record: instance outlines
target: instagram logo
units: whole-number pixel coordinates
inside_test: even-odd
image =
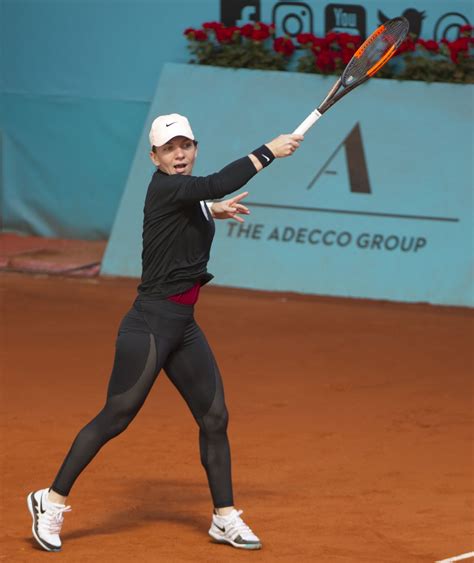
[[[301,33],[313,33],[313,14],[309,5],[303,2],[279,2],[273,6],[272,15],[272,21],[275,26],[277,35],[286,35],[293,37]]]

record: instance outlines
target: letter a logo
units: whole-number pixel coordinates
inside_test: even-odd
[[[307,188],[309,191],[316,183],[322,174],[327,171],[328,166],[343,146],[344,147],[348,171],[350,187],[351,192],[365,194],[370,194],[371,190],[360,127],[358,122],[337,147],[311,181]]]

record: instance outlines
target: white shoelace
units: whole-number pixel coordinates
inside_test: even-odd
[[[251,537],[246,539],[258,539],[252,531],[250,527],[239,517],[243,512],[243,510],[236,510],[231,520],[225,520],[225,525],[226,529],[229,533],[233,539],[239,535],[246,540],[245,536],[249,536]]]
[[[61,530],[62,525],[64,518],[63,513],[72,511],[71,506],[58,507],[54,506],[49,506],[44,513],[40,514],[39,522],[38,524],[41,529],[47,533],[52,534],[58,534]]]

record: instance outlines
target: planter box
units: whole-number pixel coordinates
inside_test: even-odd
[[[266,290],[468,306],[473,306],[472,267],[472,106],[473,86],[372,79],[337,104],[307,133],[304,143],[293,157],[276,161],[247,184],[251,214],[243,226],[233,222],[219,222],[209,270],[216,275],[216,284]],[[283,132],[291,132],[323,98],[336,77],[268,71],[239,70],[187,65],[169,64],[164,67],[132,168],[103,264],[104,274],[139,276],[143,200],[152,169],[148,159],[148,130],[153,117],[162,113],[181,112],[189,117],[200,144],[196,175],[209,174]]]

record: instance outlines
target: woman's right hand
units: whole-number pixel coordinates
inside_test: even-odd
[[[265,144],[272,152],[276,158],[281,158],[291,156],[294,152],[300,145],[300,142],[304,140],[304,136],[296,134],[283,134]]]

